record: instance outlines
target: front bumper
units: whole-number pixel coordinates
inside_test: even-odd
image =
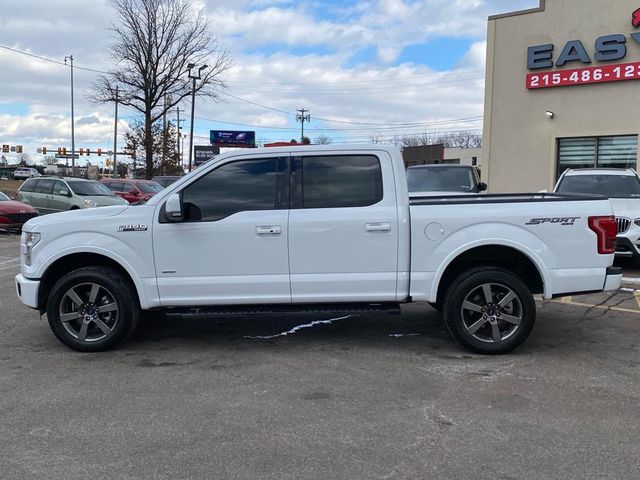
[[[623,276],[623,272],[621,267],[608,267],[606,272],[606,276],[603,291],[614,291],[619,289],[621,285]]]
[[[38,309],[38,293],[40,284],[40,280],[32,280],[25,278],[22,274],[18,274],[15,278],[16,286],[16,292],[22,303],[31,308]]]

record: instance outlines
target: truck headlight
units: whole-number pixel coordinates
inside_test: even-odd
[[[91,200],[84,199],[86,200],[83,200],[84,205],[88,207],[99,207],[100,205],[98,203]]]
[[[39,242],[41,238],[41,234],[36,232],[23,232],[23,253],[25,256],[25,265],[31,266],[32,260],[32,251],[34,246]]]

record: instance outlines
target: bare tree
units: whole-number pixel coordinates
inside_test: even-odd
[[[315,144],[324,145],[330,144],[332,143],[332,139],[329,137],[323,134],[321,134],[314,140]]]
[[[192,80],[188,76],[189,69],[208,65],[195,82],[195,95],[217,99],[220,89],[226,88],[221,76],[232,64],[230,51],[220,47],[217,38],[210,33],[210,21],[200,12],[195,12],[189,0],[112,0],[118,19],[110,26],[117,39],[111,47],[111,56],[116,66],[94,84],[92,99],[97,102],[112,102],[116,100],[116,87],[120,88],[118,96],[120,104],[134,108],[144,115],[144,134],[142,142],[147,170],[147,178],[153,173],[154,150],[152,129],[155,122],[192,93]]]
[[[18,165],[24,166],[28,165],[31,161],[30,155],[28,153],[24,152],[19,154],[18,155]]]
[[[399,144],[404,147],[431,145],[442,144],[447,148],[478,148],[482,147],[482,135],[474,133],[471,131],[455,131],[457,132],[433,133],[427,132],[416,135],[408,135],[402,136],[399,140]]]

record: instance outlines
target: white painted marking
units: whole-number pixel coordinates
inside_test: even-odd
[[[352,317],[352,314],[347,316],[341,317],[325,320],[314,321],[308,324],[299,325],[287,331],[278,334],[267,336],[245,336],[245,338],[250,339],[271,339],[296,333],[298,331],[307,328],[311,328],[317,325],[331,324],[332,323],[339,320],[343,320]]]

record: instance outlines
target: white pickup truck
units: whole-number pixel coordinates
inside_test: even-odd
[[[398,312],[401,303],[428,302],[443,312],[444,320],[452,335],[470,350],[490,354],[509,352],[523,342],[534,327],[536,311],[533,293],[548,299],[562,295],[618,289],[622,278],[621,269],[612,267],[617,229],[609,201],[601,197],[548,194],[489,195],[409,198],[403,160],[397,148],[378,146],[336,146],[330,145],[246,150],[224,154],[163,190],[144,205],[106,207],[52,214],[33,219],[24,226],[21,242],[21,273],[16,276],[17,293],[23,303],[46,314],[52,331],[62,343],[79,351],[98,351],[110,348],[133,329],[142,311],[156,310],[177,314],[242,314],[284,312]]]

